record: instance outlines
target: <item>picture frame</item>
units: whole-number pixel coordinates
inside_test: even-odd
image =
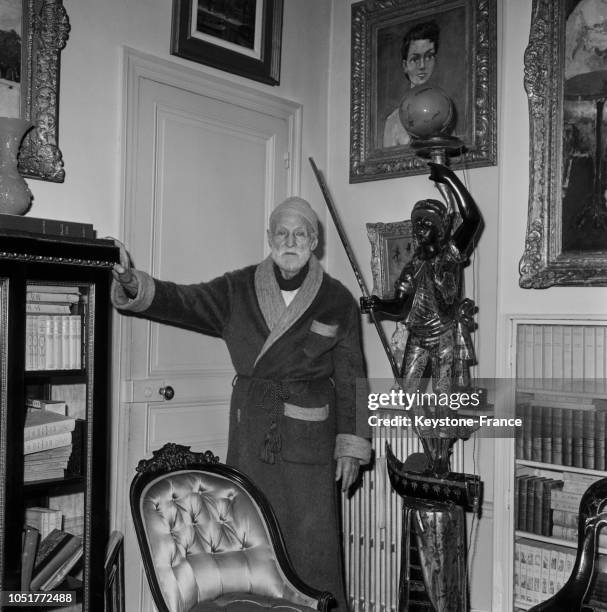
[[[270,85],[279,85],[282,31],[283,0],[243,0],[237,3],[226,0],[173,0],[171,54]]]
[[[410,220],[402,221],[385,223],[379,222],[366,224],[367,235],[371,245],[371,266],[373,282],[372,293],[383,298],[393,298],[395,284],[404,266],[411,260],[415,248],[412,230],[412,224]]]
[[[350,183],[421,174],[427,171],[427,163],[416,154],[398,116],[398,109],[403,98],[412,86],[401,56],[404,36],[413,28],[432,21],[438,28],[438,47],[435,51],[433,70],[425,76],[424,84],[441,87],[453,101],[455,112],[454,134],[463,142],[463,152],[452,160],[451,167],[466,168],[495,165],[497,158],[496,72],[496,0],[471,0],[467,3],[456,0],[363,0],[352,5],[351,32]],[[399,126],[402,137],[394,138],[388,134],[391,122]]]
[[[0,4],[0,19],[3,23],[1,32],[8,44],[3,46],[0,61],[5,67],[5,78],[1,81],[3,90],[0,99],[0,115],[21,118],[32,122],[35,127],[27,133],[21,145],[18,162],[19,171],[24,177],[63,183],[65,176],[63,157],[58,145],[58,124],[60,53],[65,46],[70,28],[68,17],[61,0],[3,0]]]
[[[603,128],[604,120],[601,100],[605,96],[595,88],[604,84],[606,73],[596,61],[600,56],[592,50],[598,44],[607,44],[607,37],[600,28],[607,28],[607,18],[603,18],[598,28],[591,18],[586,22],[584,12],[591,8],[592,0],[565,0],[556,3],[549,0],[533,0],[529,42],[525,54],[524,83],[528,98],[530,129],[530,177],[527,225],[524,252],[519,265],[519,285],[523,288],[545,288],[556,285],[585,286],[607,286],[607,216],[605,212],[604,143],[597,139],[597,127]]]

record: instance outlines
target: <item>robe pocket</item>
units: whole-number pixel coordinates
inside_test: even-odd
[[[335,324],[327,324],[314,320],[311,325],[310,329],[303,346],[303,350],[306,355],[311,358],[316,358],[334,347],[337,341],[337,334],[339,326]]]
[[[329,417],[329,405],[318,407],[307,408],[285,403],[284,417],[281,425],[282,447],[281,454],[284,461],[294,463],[320,465],[326,465],[332,460],[334,447],[335,433]]]

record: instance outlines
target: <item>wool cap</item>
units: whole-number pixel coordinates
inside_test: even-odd
[[[425,199],[417,202],[414,206],[411,215],[411,219],[412,221],[421,216],[429,217],[440,229],[444,229],[446,225],[448,217],[448,210],[444,203],[438,200],[430,199]]]
[[[307,221],[315,234],[318,234],[318,218],[316,213],[307,201],[302,198],[295,196],[286,199],[273,210],[270,216],[269,225],[270,229],[273,228],[280,214],[287,212],[297,214]]]

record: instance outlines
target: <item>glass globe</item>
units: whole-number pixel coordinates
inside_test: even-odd
[[[399,117],[404,127],[411,137],[415,139],[428,139],[434,137],[448,135],[452,128],[455,114],[453,104],[450,98],[441,88],[434,86],[422,86],[411,89],[402,101],[399,110]]]

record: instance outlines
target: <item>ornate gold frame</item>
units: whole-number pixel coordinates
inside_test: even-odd
[[[19,169],[22,176],[57,182],[63,182],[65,175],[62,156],[58,146],[58,113],[60,54],[66,43],[70,27],[68,17],[61,0],[23,0],[23,17],[21,73],[21,117],[32,121],[36,127],[27,134],[21,147],[19,158]]]
[[[378,75],[380,70],[378,37],[381,30],[400,24],[404,25],[422,19],[432,19],[449,11],[462,11],[464,15],[464,31],[458,33],[466,52],[460,60],[467,77],[461,87],[465,90],[465,135],[462,139],[467,153],[453,159],[451,164],[455,169],[495,165],[497,158],[496,64],[497,45],[495,0],[472,0],[463,3],[458,0],[364,0],[352,5],[351,98],[350,183],[426,173],[426,163],[417,156],[410,145],[384,147],[378,145],[379,97]]]
[[[372,251],[371,258],[371,266],[373,281],[373,288],[372,293],[384,298],[394,297],[394,284],[402,269],[412,256],[414,248],[411,220],[383,223],[367,223],[366,228]],[[401,257],[394,266],[390,267],[390,261],[393,249],[397,244],[400,248]]]
[[[607,286],[607,251],[562,251],[562,222],[563,110],[564,103],[565,37],[566,16],[564,3],[551,0],[534,0],[529,41],[525,54],[525,71],[524,84],[528,96],[530,128],[530,177],[527,230],[524,252],[519,265],[519,283],[522,288],[544,288],[557,285]]]

